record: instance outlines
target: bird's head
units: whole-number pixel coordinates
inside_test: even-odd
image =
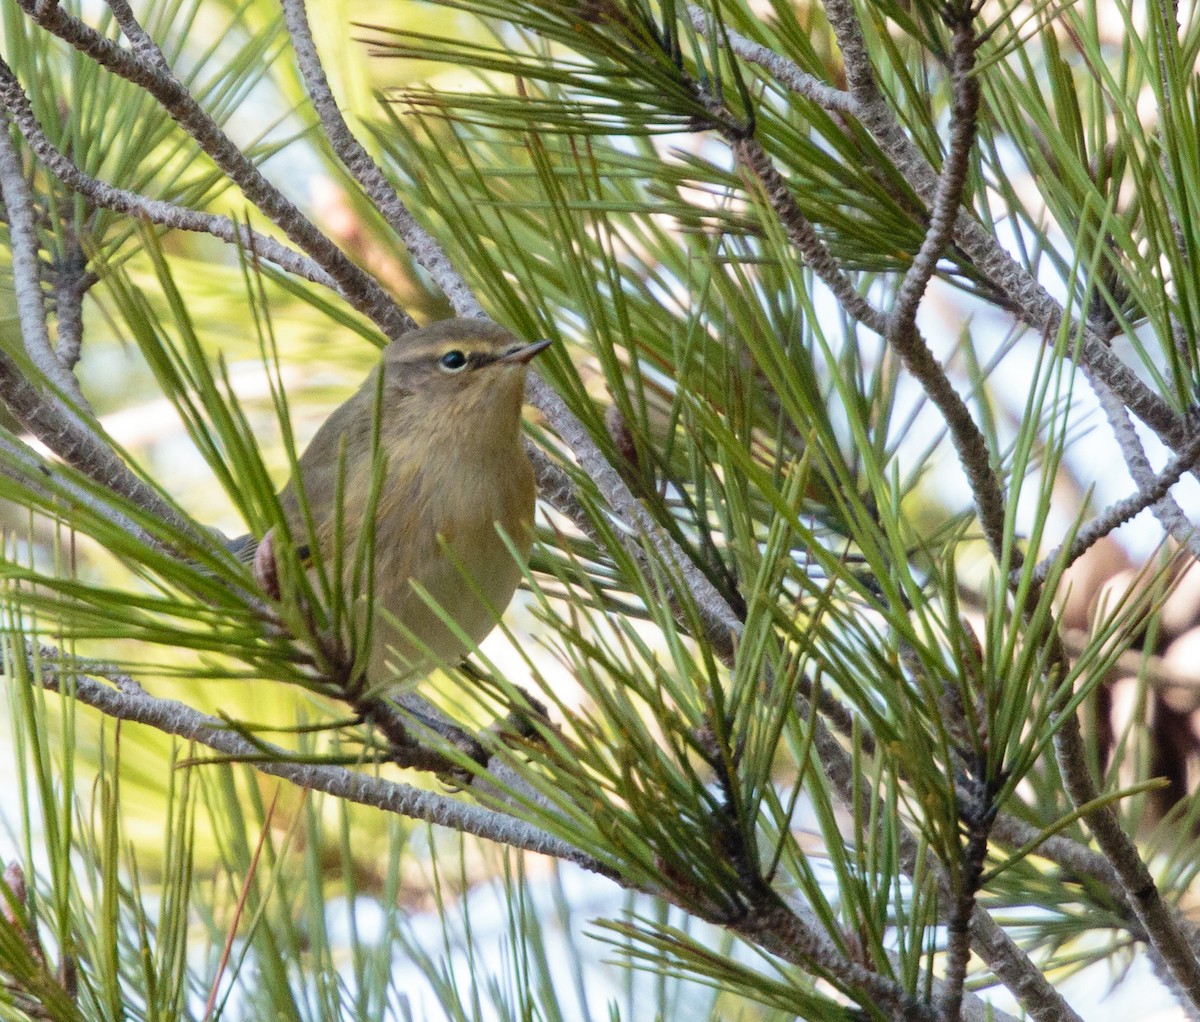
[[[474,319],[454,319],[440,322],[405,335],[385,348],[383,363],[385,396],[393,388],[406,396],[405,400],[444,408],[448,412],[486,416],[487,411],[519,408],[528,363],[552,342],[545,340],[525,342],[503,327],[489,321]]]

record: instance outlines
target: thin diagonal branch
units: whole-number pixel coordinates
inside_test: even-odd
[[[973,75],[975,40],[969,21],[956,29],[953,77],[956,99],[953,113],[951,146],[942,175],[936,180],[930,226],[923,243],[901,287],[893,313],[887,317],[857,291],[801,211],[788,186],[757,138],[726,135],[738,164],[762,186],[768,202],[807,266],[827,285],[847,314],[884,337],[899,355],[904,364],[942,414],[971,487],[980,521],[994,557],[1000,562],[1004,552],[1004,498],[992,467],[987,446],[966,405],[916,329],[915,313],[942,252],[952,235],[974,140],[980,89]],[[1020,552],[1013,548],[1011,557],[1020,559]]]
[[[1129,904],[1140,922],[1151,945],[1182,992],[1195,1008],[1200,1008],[1200,962],[1181,925],[1163,899],[1154,880],[1133,843],[1122,827],[1114,806],[1107,804],[1088,813],[1084,819],[1119,879]],[[1059,723],[1054,740],[1056,759],[1068,793],[1077,807],[1097,800],[1099,793],[1088,766],[1089,762],[1077,715],[1072,712],[1056,716]]]
[[[830,290],[848,315],[882,336],[887,334],[887,317],[858,292],[853,282],[842,270],[796,202],[789,187],[758,140],[752,137],[732,138],[728,136],[736,163],[762,188],[769,204],[806,265]]]
[[[856,113],[861,116],[861,108],[882,99],[875,77],[873,66],[854,7],[853,0],[824,0],[825,14],[836,37],[843,60],[843,65],[849,92],[860,108]]]
[[[1125,407],[1109,387],[1099,379],[1089,375],[1088,381],[1097,397],[1127,467],[1139,490],[1152,491],[1155,487],[1155,474]],[[1165,492],[1159,500],[1150,505],[1152,512],[1169,535],[1192,553],[1193,557],[1200,559],[1200,534],[1173,498]]]
[[[591,539],[597,540],[598,536],[578,495],[577,489],[567,472],[541,448],[527,439],[525,449],[533,467],[537,484],[538,497],[568,519],[577,528]]]
[[[858,104],[857,116],[917,193],[929,203],[937,192],[937,175],[900,126],[879,89],[852,0],[825,0],[826,13],[842,53],[849,90]],[[1063,308],[1028,271],[1021,267],[972,216],[960,210],[955,223],[955,238],[961,247],[990,282],[1005,294],[1020,317],[1048,338],[1056,335],[1064,315]],[[1111,350],[1104,340],[1086,326],[1078,358],[1117,392],[1126,405],[1173,447],[1183,441],[1182,423],[1164,400],[1143,383]]]
[[[725,665],[732,666],[735,647],[733,640],[740,632],[741,622],[734,610],[702,573],[695,570],[690,559],[680,560],[683,554],[664,531],[659,537],[673,551],[670,563],[678,570],[682,564],[688,575],[688,584],[700,612],[705,638]],[[537,480],[539,498],[563,515],[585,535],[598,542],[598,535],[569,475],[542,450],[529,443],[527,447]],[[618,537],[627,554],[643,569],[650,571],[650,563],[646,552],[634,534],[621,532]],[[668,596],[672,612],[677,624],[686,631],[693,630],[693,625],[684,612],[678,600]],[[658,529],[648,514],[643,511],[645,529]],[[642,529],[640,535],[653,535]],[[628,509],[632,515],[634,504]]]
[[[857,103],[849,93],[831,86],[798,67],[795,63],[772,50],[724,26],[721,36],[732,52],[748,62],[760,66],[776,81],[792,92],[809,99],[830,112],[856,116]],[[695,4],[687,4],[686,13],[694,29],[705,35],[713,26],[711,12]]]
[[[1085,821],[1119,880],[1125,900],[1140,923],[1153,952],[1157,967],[1166,972],[1165,980],[1176,995],[1188,999],[1192,1011],[1200,1011],[1200,935],[1168,908],[1138,851],[1122,827],[1114,807],[1106,805],[1086,815]],[[1097,800],[1098,790],[1090,771],[1077,714],[1055,715],[1060,723],[1054,735],[1054,751],[1069,797],[1077,807]],[[1123,438],[1121,448],[1139,485],[1150,489],[1154,477],[1126,413],[1104,381],[1087,372],[1088,378],[1119,438]],[[1165,495],[1153,506],[1165,526],[1171,529],[1173,511],[1183,518],[1175,502]],[[1055,657],[1064,676],[1069,666],[1060,638],[1054,635]],[[1189,525],[1188,539],[1196,535]]]
[[[7,409],[28,431],[68,464],[101,485],[130,500],[148,512],[193,534],[195,528],[120,459],[113,448],[94,429],[59,402],[46,397],[31,384],[8,356],[0,353],[0,394]],[[138,528],[132,528],[132,534],[156,546],[161,545]]]
[[[955,25],[952,40],[950,85],[954,96],[950,124],[950,142],[931,205],[929,223],[921,245],[905,275],[889,315],[889,335],[913,332],[918,308],[935,271],[938,261],[953,238],[955,220],[961,204],[976,136],[981,87],[974,73],[977,44],[970,15]]]
[[[1038,584],[1044,583],[1053,565],[1061,559],[1064,567],[1074,562],[1097,542],[1148,508],[1156,508],[1174,485],[1200,461],[1200,437],[1196,437],[1183,451],[1172,458],[1160,473],[1151,476],[1146,486],[1140,484],[1137,492],[1112,504],[1076,534],[1065,557],[1062,545],[1046,556],[1034,569],[1033,577]],[[1191,547],[1196,541],[1196,527],[1190,526],[1181,538]],[[1139,463],[1148,468],[1143,455]],[[1169,529],[1172,535],[1179,537],[1174,529]]]
[[[130,536],[151,547],[159,547],[160,543],[139,525],[115,509],[110,502],[98,498],[63,475],[61,467],[55,463],[44,461],[26,445],[20,442],[5,430],[0,429],[0,472],[13,480],[38,498],[47,501],[52,499],[65,500],[81,507],[85,507],[94,514],[117,525]],[[0,382],[5,378],[0,368]]]
[[[46,396],[34,387],[8,356],[0,354],[0,396],[9,411],[23,427],[66,463],[101,485],[136,504],[144,510],[195,538],[211,544],[212,538],[179,512],[120,458],[113,446],[94,428],[64,406],[61,402]],[[153,545],[161,548],[161,543],[137,528],[133,533]]]

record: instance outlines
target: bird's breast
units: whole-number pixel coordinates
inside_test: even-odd
[[[535,500],[535,486],[532,469],[524,452],[519,446],[499,453],[484,463],[466,464],[448,458],[407,469],[398,465],[386,480],[377,509],[377,541],[402,546],[432,542],[438,548],[443,542],[456,550],[495,542],[503,546],[494,526],[498,523],[522,551],[529,549]]]
[[[502,531],[523,559],[531,548],[535,490],[532,470],[524,452],[518,445],[497,456],[496,462],[463,473],[461,465],[440,471],[427,464],[413,471],[391,473],[377,507],[376,548],[376,604],[421,638],[439,658],[451,662],[460,657],[466,646],[416,592],[415,585],[426,592],[474,642],[482,641],[510,600],[521,576],[521,566],[498,530]],[[392,646],[403,647],[401,638],[391,636]]]

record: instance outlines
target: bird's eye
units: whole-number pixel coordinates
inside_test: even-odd
[[[467,364],[468,360],[466,355],[460,350],[454,349],[443,354],[439,361],[440,367],[445,371],[451,373],[455,373],[463,369]]]

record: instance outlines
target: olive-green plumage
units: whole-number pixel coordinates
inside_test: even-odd
[[[387,470],[376,508],[374,582],[376,615],[366,681],[371,688],[421,676],[438,663],[455,663],[468,648],[411,587],[416,581],[475,643],[484,638],[509,602],[522,570],[496,529],[498,524],[524,557],[531,546],[536,482],[520,436],[520,416],[527,365],[549,342],[527,344],[496,324],[479,320],[449,320],[408,334],[386,348],[380,363],[356,393],[329,416],[298,461],[299,474],[325,564],[331,563],[341,443],[345,442],[343,500],[346,582],[351,585],[353,545],[360,533],[372,474],[370,450],[379,373],[383,373],[380,439]],[[280,495],[285,517],[298,542],[307,534],[293,476]],[[414,634],[431,652],[427,657],[405,632]],[[463,575],[464,569],[485,598],[481,601]]]

